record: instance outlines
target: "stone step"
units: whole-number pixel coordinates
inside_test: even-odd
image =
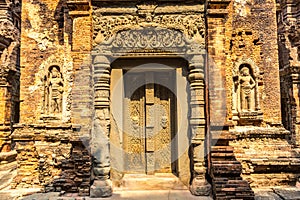
[[[155,175],[137,174],[127,174],[123,177],[122,181],[122,185],[119,189],[124,191],[131,190],[188,190],[188,187],[183,184],[179,179],[179,178],[172,174],[168,173],[156,173]]]
[[[224,159],[226,158],[230,158],[234,157],[234,153],[233,152],[231,153],[226,153],[220,152],[222,153],[219,152],[215,152],[217,153],[211,153],[211,157],[216,158],[220,157]]]
[[[230,146],[213,146],[212,145],[211,150],[212,153],[221,152],[233,152],[234,150],[234,148]]]

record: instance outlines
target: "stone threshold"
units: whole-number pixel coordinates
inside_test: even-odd
[[[120,191],[141,190],[188,190],[188,187],[183,184],[178,177],[170,173],[155,173],[154,175],[138,174],[125,174],[122,180],[121,187],[116,187],[115,186],[114,191]]]

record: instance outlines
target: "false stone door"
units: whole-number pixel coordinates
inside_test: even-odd
[[[124,101],[124,124],[125,128],[123,138],[124,142],[125,162],[124,162],[127,173],[144,173],[148,174],[161,173],[171,173],[176,171],[176,166],[173,158],[177,155],[174,155],[175,142],[172,141],[174,137],[176,113],[175,106],[176,102],[172,92],[174,84],[174,71],[168,71],[156,72],[148,71],[146,72],[130,72],[124,73],[124,92],[125,96]]]

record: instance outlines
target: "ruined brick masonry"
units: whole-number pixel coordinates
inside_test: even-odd
[[[188,1],[168,0],[145,1],[113,0],[0,0],[0,166],[16,161],[18,165],[17,174],[11,184],[10,188],[39,188],[44,192],[58,192],[77,193],[81,196],[108,197],[117,189],[132,190],[136,189],[155,190],[160,183],[162,190],[177,189],[189,190],[195,196],[211,196],[215,199],[254,199],[256,189],[279,187],[293,187],[300,184],[300,101],[299,97],[300,71],[300,2],[296,0],[195,0]]]

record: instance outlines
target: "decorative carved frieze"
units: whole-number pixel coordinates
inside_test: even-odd
[[[153,17],[152,21],[146,21],[150,20],[139,16],[134,15],[116,16],[102,16],[101,13],[94,10],[93,20],[94,34],[94,39],[97,44],[107,41],[114,35],[118,32],[122,30],[135,29],[142,27],[159,27],[168,29],[177,30],[183,33],[187,39],[193,41],[197,41],[204,44],[205,26],[204,17],[201,15],[158,15]]]
[[[139,51],[154,50],[152,49],[161,50],[168,50],[172,51],[172,49],[183,48],[185,47],[186,43],[183,36],[181,32],[166,29],[148,28],[137,30],[132,30],[119,32],[116,36],[112,44],[112,51],[122,52]]]

